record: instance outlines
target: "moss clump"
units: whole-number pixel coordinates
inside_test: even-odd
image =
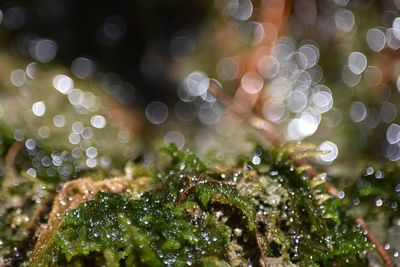
[[[172,146],[162,150],[170,156],[170,164],[160,173],[153,177],[159,184],[153,189],[143,194],[139,199],[131,197],[129,193],[98,193],[95,199],[81,204],[78,208],[66,212],[53,244],[49,265],[65,265],[84,266],[89,262],[97,266],[105,262],[109,266],[242,266],[246,264],[269,266],[279,264],[283,266],[346,266],[363,265],[367,263],[360,253],[372,247],[347,213],[343,201],[328,196],[325,192],[319,176],[312,178],[295,167],[293,161],[284,148],[270,151],[259,148],[248,159],[244,158],[238,163],[238,167],[222,171],[204,164],[190,151],[180,151]],[[30,264],[35,265],[35,258]]]
[[[182,266],[192,262],[199,262],[206,256],[215,256],[219,258],[223,257],[224,249],[230,237],[230,229],[223,224],[217,222],[213,216],[207,216],[196,219],[196,227],[191,223],[186,214],[185,210],[197,208],[195,204],[186,202],[182,205],[165,204],[163,199],[152,192],[140,200],[132,201],[122,195],[100,193],[97,200],[84,203],[77,209],[67,213],[56,242],[67,261],[76,260],[76,255],[89,255],[93,252],[101,252],[109,266],[119,266],[121,259],[129,266],[153,266],[172,265]]]

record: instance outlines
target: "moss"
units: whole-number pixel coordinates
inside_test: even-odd
[[[64,265],[83,266],[87,263],[105,262],[109,266],[240,266],[247,264],[267,266],[275,262],[283,266],[350,266],[366,264],[366,259],[361,258],[359,253],[371,248],[365,237],[353,223],[353,218],[347,214],[345,204],[341,200],[328,196],[321,185],[317,186],[319,177],[311,177],[295,167],[289,153],[285,153],[285,148],[269,151],[258,148],[250,158],[240,160],[237,168],[221,171],[205,165],[190,151],[180,151],[171,146],[162,150],[170,156],[170,163],[164,171],[154,175],[159,184],[152,190],[135,199],[127,193],[98,193],[96,198],[82,204],[77,208],[66,212],[53,244],[50,265]],[[260,161],[252,161],[254,156],[260,157]]]
[[[185,265],[189,262],[199,262],[203,257],[210,256],[223,257],[223,249],[229,240],[230,229],[222,224],[218,224],[212,216],[204,216],[196,219],[196,225],[187,219],[184,208],[178,205],[164,204],[163,199],[155,194],[148,194],[141,199],[133,201],[122,195],[100,193],[96,200],[84,203],[78,209],[67,212],[63,224],[56,238],[56,245],[67,262],[80,255],[89,255],[95,252],[102,252],[102,256],[110,266],[119,266],[120,261],[129,262],[135,266],[160,266],[165,264]]]
[[[55,188],[51,185],[45,185],[37,180],[18,177],[15,178],[7,177],[0,191],[0,244],[0,264],[5,263],[13,266],[17,266],[25,260],[27,252],[32,249],[35,242],[34,234],[40,223],[44,223],[43,218],[45,214],[49,212],[51,207],[49,204],[55,193]]]
[[[258,153],[261,159],[261,164],[251,166],[259,172],[264,173],[280,183],[287,190],[289,197],[288,201],[281,207],[279,218],[276,218],[285,237],[283,247],[288,248],[285,252],[289,254],[290,259],[294,262],[298,262],[301,266],[310,266],[314,264],[330,265],[334,262],[342,264],[354,264],[358,262],[362,265],[362,260],[356,255],[365,249],[371,249],[367,241],[365,236],[360,233],[360,229],[354,225],[353,219],[346,211],[345,203],[341,200],[333,197],[328,196],[324,189],[321,185],[316,187],[315,184],[320,184],[314,180],[321,177],[310,177],[306,172],[296,169],[289,153],[285,153],[285,150],[266,151],[258,149]],[[283,239],[279,239],[275,242],[279,243]]]
[[[400,167],[395,163],[386,163],[385,165],[373,164],[369,165],[356,179],[350,177],[346,180],[340,179],[338,186],[345,194],[352,213],[365,219],[369,227],[383,244],[389,255],[393,255],[393,260],[395,264],[400,265],[400,258],[398,258],[400,226],[399,228],[400,218],[400,211],[399,207],[400,199],[400,182],[399,175]],[[383,264],[378,256],[373,256],[375,265]]]

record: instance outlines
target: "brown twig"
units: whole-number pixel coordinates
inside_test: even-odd
[[[14,142],[8,150],[5,158],[6,164],[6,166],[10,175],[13,179],[16,179],[18,177],[18,173],[15,168],[14,162],[15,158],[20,150],[21,148],[21,143],[19,142]]]
[[[212,94],[223,104],[230,110],[257,129],[264,133],[267,139],[271,144],[278,145],[284,144],[284,140],[278,133],[278,131],[275,125],[265,120],[242,108],[238,102],[234,103],[229,96],[222,91],[215,83],[210,84],[209,92]],[[367,225],[363,218],[360,217],[356,218],[356,222],[363,230],[369,241],[375,246],[376,250],[383,260],[386,267],[394,267],[393,261],[371,230],[369,230]],[[331,195],[337,196],[338,192],[337,188],[329,181],[325,183],[328,191]],[[311,167],[306,170],[310,176],[314,177],[320,174],[318,170],[312,167]],[[296,166],[300,166],[309,165],[305,159],[295,160]]]
[[[265,120],[258,116],[257,116],[243,108],[238,102],[234,103],[229,96],[222,91],[215,82],[210,83],[209,92],[214,95],[217,99],[229,109],[241,118],[248,122],[251,125],[262,132],[266,135],[268,141],[275,145],[279,145],[283,144],[283,140],[279,134],[278,135],[278,130],[275,125]]]
[[[261,56],[266,56],[271,55],[273,45],[276,41],[276,39],[284,33],[285,27],[290,15],[292,7],[292,0],[265,0],[260,2],[260,8],[258,20],[262,25],[272,25],[276,31],[276,35],[266,37],[259,43],[243,54],[242,59],[244,63],[244,69],[243,73],[258,73],[258,63]],[[248,93],[239,83],[239,85],[232,100],[233,103],[241,103],[242,107],[249,111],[251,111],[258,101],[261,91],[254,93]]]
[[[357,218],[356,221],[359,226],[360,224],[361,229],[365,232],[367,237],[369,241],[375,245],[376,250],[382,258],[386,267],[394,267],[394,264],[391,257],[389,256],[383,246],[369,228],[366,223],[362,218]]]

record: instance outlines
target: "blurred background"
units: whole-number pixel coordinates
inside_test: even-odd
[[[0,153],[0,176],[3,181],[7,169],[53,183],[77,177],[83,173],[98,172],[113,175],[126,171],[126,162],[140,159],[148,163],[155,159],[153,147],[174,142],[179,148],[189,147],[216,161],[228,161],[238,154],[249,153],[256,143],[272,144],[302,141],[314,144],[318,149],[327,152],[316,157],[315,163],[335,175],[355,177],[362,173],[376,182],[384,177],[379,169],[365,166],[384,164],[397,167],[400,159],[400,128],[398,114],[400,99],[400,0],[394,0],[233,0],[185,1],[139,0],[125,1],[31,0],[0,1]],[[397,210],[400,188],[400,179],[393,173],[390,190],[394,192],[386,200],[377,193],[372,199],[373,207],[390,209],[390,230],[384,238],[394,258],[399,256],[398,242],[389,239],[399,237],[400,217]],[[350,186],[348,180],[339,180],[343,189]],[[349,201],[358,207],[360,199],[355,196]],[[385,229],[384,218],[374,222]]]
[[[397,56],[400,45],[400,18],[397,18],[400,1],[360,1],[338,0],[315,1],[243,0],[188,1],[119,1],[109,2],[66,0],[36,0],[32,1],[3,1],[0,6],[1,77],[1,112],[3,125],[18,135],[51,142],[58,135],[56,143],[74,147],[80,146],[79,153],[84,155],[90,146],[99,151],[106,149],[80,143],[93,141],[91,135],[82,136],[82,132],[99,132],[97,136],[108,135],[105,130],[101,131],[89,120],[118,126],[116,142],[132,139],[140,144],[149,140],[148,136],[156,136],[181,147],[185,145],[206,151],[223,141],[239,138],[234,144],[247,143],[241,131],[248,131],[224,104],[207,91],[210,85],[216,86],[247,114],[251,113],[278,126],[274,130],[287,141],[307,140],[332,153],[318,157],[318,162],[325,165],[354,157],[370,160],[383,160],[398,161],[399,157],[400,126],[396,124],[399,94],[397,78],[400,73],[400,63]],[[126,151],[127,157],[135,157],[135,151]]]

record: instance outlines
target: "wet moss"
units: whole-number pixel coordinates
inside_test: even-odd
[[[132,201],[128,197],[115,194],[100,193],[96,200],[84,203],[77,209],[66,213],[65,219],[56,238],[56,245],[63,256],[61,261],[71,261],[82,255],[86,256],[100,251],[109,266],[118,266],[123,262],[128,266],[156,266],[171,265],[182,266],[192,262],[201,262],[203,257],[212,256],[223,259],[223,252],[231,234],[230,229],[223,224],[218,224],[212,216],[204,216],[197,218],[195,222],[190,222],[187,218],[184,207],[177,205],[165,204],[163,199],[151,192],[139,200]]]
[[[153,190],[146,192],[139,198],[132,198],[129,193],[98,193],[95,199],[82,203],[78,208],[65,212],[61,226],[55,236],[50,259],[46,262],[53,266],[62,265],[83,266],[89,261],[96,266],[96,262],[104,262],[109,266],[241,266],[245,264],[267,266],[277,262],[282,265],[315,266],[363,266],[367,260],[360,254],[371,248],[367,240],[348,213],[345,204],[342,200],[328,196],[318,177],[309,177],[306,173],[295,167],[289,153],[285,153],[285,148],[266,150],[259,148],[248,158],[241,158],[236,168],[221,171],[213,166],[207,166],[190,151],[180,151],[172,146],[163,149],[169,156],[170,160],[165,169],[153,177],[158,183]],[[256,155],[260,160],[252,160]]]
[[[364,218],[370,228],[383,244],[388,254],[392,256],[394,263],[400,265],[400,256],[399,258],[400,246],[398,241],[400,234],[400,211],[399,207],[400,199],[400,182],[399,175],[400,169],[398,165],[394,163],[387,163],[384,165],[380,164],[370,164],[358,177],[351,179],[351,176],[347,179],[335,179],[335,182],[338,182],[338,187],[343,191],[353,214]],[[369,255],[375,264],[383,264],[378,255]]]
[[[16,178],[7,177],[3,183],[0,192],[0,265],[11,266],[18,266],[27,259],[26,255],[33,247],[35,243],[35,232],[40,224],[45,222],[45,216],[51,209],[51,201],[55,194],[55,190],[53,186],[48,184],[46,185],[33,178],[22,177]]]

